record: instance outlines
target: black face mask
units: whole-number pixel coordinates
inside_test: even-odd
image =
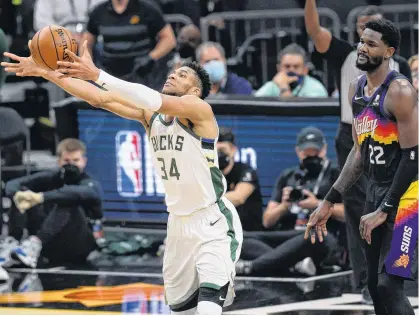
[[[179,53],[180,57],[184,59],[192,57],[193,58],[195,54],[195,49],[187,43],[179,43],[177,49]]]
[[[229,165],[230,161],[230,157],[225,153],[221,151],[222,152],[218,152],[218,156],[219,168],[221,170],[223,170]]]
[[[292,91],[296,89],[299,85],[303,83],[304,79],[304,76],[300,75],[295,74],[297,73],[292,72],[288,72],[287,75],[290,76],[297,76],[298,78],[298,80],[290,83],[289,86]]]
[[[323,159],[317,156],[308,156],[310,157],[306,157],[302,162],[302,168],[306,169],[309,175],[313,176],[317,176],[321,171],[322,169],[322,165]]]
[[[64,164],[60,170],[60,177],[64,184],[70,185],[79,184],[81,179],[81,173],[80,169],[76,166],[71,164],[66,164],[65,166]]]

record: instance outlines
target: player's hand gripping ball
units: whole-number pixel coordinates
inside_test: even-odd
[[[56,61],[65,61],[72,62],[73,60],[65,50],[67,49],[76,54],[78,50],[76,41],[73,37],[71,31],[61,26],[51,25],[44,27],[35,34],[30,44],[31,55],[36,64],[46,70],[55,70],[59,68]]]

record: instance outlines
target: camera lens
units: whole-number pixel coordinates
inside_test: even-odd
[[[295,189],[295,188],[290,192],[290,196],[289,201],[291,202],[295,202],[300,200],[304,197],[303,196],[302,190],[298,189]]]

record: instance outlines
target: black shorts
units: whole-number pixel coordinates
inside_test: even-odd
[[[376,261],[378,274],[384,271],[390,274],[396,275],[408,279],[416,279],[417,276],[418,264],[417,240],[418,236],[418,181],[414,181],[401,199],[397,212],[388,215],[386,221],[381,225],[373,230],[372,235],[372,242],[370,246],[365,242],[367,260],[371,263]],[[369,183],[367,194],[367,199],[364,210],[364,214],[368,214],[376,211],[390,186],[382,183]]]

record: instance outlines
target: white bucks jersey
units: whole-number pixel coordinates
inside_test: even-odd
[[[226,181],[218,167],[218,157],[216,147],[216,140],[202,138],[198,136],[188,127],[182,124],[178,118],[170,122],[166,122],[163,115],[155,113],[151,119],[149,137],[154,166],[163,183],[166,194],[165,201],[169,211],[177,215],[188,215],[195,211],[206,208],[217,202],[224,195],[226,188]]]

